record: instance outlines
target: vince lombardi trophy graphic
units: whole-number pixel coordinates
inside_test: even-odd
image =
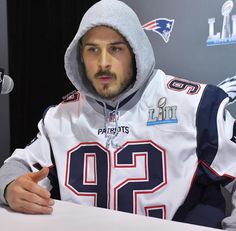
[[[222,39],[229,38],[231,36],[230,23],[230,14],[233,8],[233,1],[231,0],[226,1],[224,4],[223,4],[221,12],[223,17],[223,21],[221,37]]]
[[[221,11],[222,17],[223,15],[223,20],[222,31],[215,34],[214,30],[215,18],[210,18],[208,19],[209,29],[209,35],[207,41],[207,46],[211,46],[229,44],[236,44],[236,15],[232,15],[231,20],[230,17],[230,13],[231,13],[234,6],[234,4],[232,0],[227,0],[222,6]],[[232,23],[232,29],[231,26],[231,21]]]

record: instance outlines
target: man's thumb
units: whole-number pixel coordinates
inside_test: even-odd
[[[37,172],[33,173],[29,173],[29,177],[36,183],[47,177],[49,172],[49,168],[45,167],[42,168],[42,169]]]

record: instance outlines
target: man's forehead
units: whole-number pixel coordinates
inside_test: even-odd
[[[100,40],[98,39],[105,40],[111,40],[111,42],[122,42],[127,43],[126,39],[116,30],[113,28],[106,26],[96,26],[87,31],[85,34],[82,38],[82,42],[90,42],[94,40]]]

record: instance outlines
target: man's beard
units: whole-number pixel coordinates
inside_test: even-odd
[[[135,78],[129,76],[129,78],[124,79],[120,84],[119,88],[117,89],[113,89],[110,85],[109,83],[102,86],[102,88],[98,89],[95,88],[92,81],[87,77],[91,85],[94,90],[100,97],[105,99],[110,100],[116,97],[124,91],[133,83]],[[100,76],[111,76],[116,82],[117,77],[115,73],[111,72],[108,70],[100,70],[93,76],[96,78],[98,78]],[[131,75],[134,73],[128,73]]]

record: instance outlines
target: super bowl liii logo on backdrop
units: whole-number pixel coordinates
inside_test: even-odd
[[[149,109],[149,113],[148,117],[147,126],[151,126],[159,124],[176,123],[178,122],[176,114],[177,108],[177,106],[168,106],[167,103],[167,99],[164,97],[163,97],[159,99],[157,106],[157,108],[155,108]]]
[[[214,30],[215,18],[210,18],[208,19],[209,29],[209,35],[207,41],[207,46],[223,45],[228,44],[235,44],[236,42],[236,15],[232,15],[230,19],[230,14],[233,8],[234,4],[232,0],[227,0],[223,5],[221,9],[221,13],[223,17],[222,31],[215,34]],[[232,26],[232,33],[231,30],[231,24]]]

